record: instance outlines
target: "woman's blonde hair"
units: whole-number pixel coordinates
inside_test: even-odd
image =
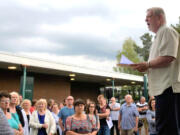
[[[100,99],[105,99],[104,95],[100,94],[97,98],[98,102]]]
[[[36,104],[38,106],[39,103],[43,103],[45,106],[45,111],[47,108],[47,100],[45,99],[39,99]],[[37,108],[38,110],[38,107]]]
[[[15,95],[18,97],[17,100],[16,106],[17,105],[21,104],[20,103],[19,94],[16,92],[14,91],[10,93],[10,96]]]
[[[24,99],[21,104],[20,106],[23,108],[24,108],[24,104],[25,102],[29,102],[29,103],[31,107],[31,101],[28,99]]]

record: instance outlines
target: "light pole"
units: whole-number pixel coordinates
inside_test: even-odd
[[[112,80],[112,90],[113,88],[112,93],[113,98],[114,96],[114,91],[115,87],[114,82],[114,77]]]
[[[26,84],[26,77],[27,73],[26,68],[28,66],[24,65],[23,66],[23,81],[22,92],[23,100],[25,98],[25,94]]]

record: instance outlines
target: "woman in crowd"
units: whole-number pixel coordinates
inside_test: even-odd
[[[146,115],[149,126],[149,129],[150,135],[157,135],[156,132],[157,134],[155,124],[155,99],[153,98],[151,98],[149,102],[149,110],[148,110]]]
[[[86,102],[85,107],[85,111],[87,111],[87,108],[89,104],[91,101],[89,98],[85,100]]]
[[[37,99],[33,99],[32,101],[32,105],[30,109],[31,115],[35,109],[36,111],[36,105]]]
[[[56,124],[57,135],[62,135],[62,131],[59,124],[59,116],[58,118],[59,110],[58,105],[59,104],[55,103],[52,105],[52,114],[55,120]]]
[[[103,95],[99,95],[97,99],[98,99],[99,105],[98,107],[97,105],[98,114],[100,121],[100,129],[98,133],[98,135],[110,135],[110,130],[107,124],[106,119],[107,121],[110,115],[110,108],[108,104],[107,105],[106,100]]]
[[[8,112],[8,110],[10,102],[10,96],[9,94],[5,92],[1,92],[0,95],[0,106],[4,113],[7,119],[10,126],[14,131],[14,134],[17,135],[23,135],[23,130],[19,120],[18,117],[14,117],[16,118],[12,117],[12,116],[10,112]]]
[[[30,135],[52,135],[56,133],[56,126],[55,121],[51,113],[47,108],[47,101],[44,99],[39,99],[37,102],[37,110],[35,110],[32,114],[31,118],[30,119]]]
[[[64,105],[61,101],[59,104],[59,110],[61,110],[64,106]]]
[[[54,99],[49,99],[48,102],[48,108],[52,113],[52,106],[55,102]]]
[[[96,106],[95,102],[92,101],[91,100],[87,106],[86,114],[90,116],[89,117],[92,119],[96,119],[95,120],[94,122],[96,123],[92,124],[97,126],[93,128],[97,128],[98,131],[100,127],[99,116],[97,114]]]
[[[95,123],[96,119],[94,117],[90,117],[84,113],[85,102],[83,100],[79,99],[77,99],[74,103],[75,114],[71,116],[68,117],[66,121],[66,135],[79,135],[83,134],[90,135],[96,135],[97,133],[97,128]]]
[[[11,92],[10,94],[11,98],[10,103],[9,111],[15,119],[19,119],[20,122],[22,127],[24,127],[24,120],[23,115],[21,110],[23,109],[19,106],[20,101],[19,100],[19,94],[16,92]]]
[[[23,100],[21,104],[22,110],[22,112],[24,120],[25,125],[23,129],[24,129],[24,135],[29,135],[30,131],[29,123],[31,115],[30,111],[31,105],[31,101],[27,99]]]

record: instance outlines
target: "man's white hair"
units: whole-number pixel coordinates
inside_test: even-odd
[[[166,16],[164,11],[163,8],[159,7],[153,7],[146,10],[148,11],[152,11],[153,15],[158,16],[162,15],[164,23],[165,25],[166,23]]]

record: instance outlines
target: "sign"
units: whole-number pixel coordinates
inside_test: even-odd
[[[34,82],[34,77],[29,77],[27,76],[25,80],[27,82],[25,82],[24,97],[22,98],[27,99],[28,99],[32,101],[33,97]],[[21,75],[20,89],[20,94],[23,95],[23,82],[24,84],[23,80],[24,82],[24,77],[22,76]]]

